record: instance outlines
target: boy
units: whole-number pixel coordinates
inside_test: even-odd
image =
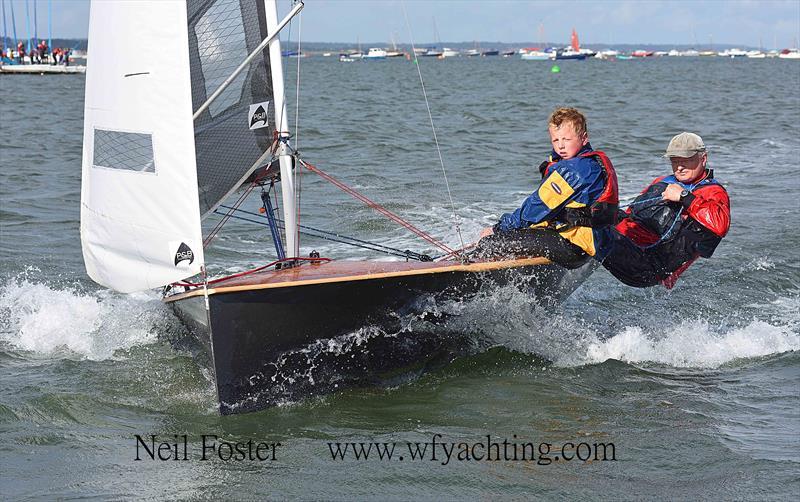
[[[564,266],[575,267],[584,263],[590,256],[601,262],[608,253],[611,241],[611,226],[615,223],[618,205],[617,178],[611,162],[602,151],[594,151],[590,145],[585,116],[574,108],[558,108],[549,117],[548,128],[553,150],[548,161],[539,166],[543,179],[534,192],[512,213],[503,214],[498,223],[482,232],[476,253],[478,257],[502,256],[544,256]]]

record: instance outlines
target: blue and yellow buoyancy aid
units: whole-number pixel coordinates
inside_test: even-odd
[[[594,151],[587,142],[576,157],[566,160],[560,159],[555,153],[551,154],[551,161],[543,169],[543,179],[538,188],[513,212],[502,215],[496,227],[497,232],[530,227],[538,228],[545,227],[554,229],[564,238],[579,247],[589,255],[600,261],[607,255],[612,241],[611,228],[616,221],[618,202],[617,180],[613,166],[604,152]]]

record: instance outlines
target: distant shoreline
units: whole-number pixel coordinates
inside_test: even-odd
[[[784,49],[784,47],[757,47],[749,45],[723,44],[704,44],[700,45],[686,44],[654,44],[650,43],[632,44],[584,43],[580,46],[597,51],[612,49],[628,53],[638,50],[651,51],[690,50],[722,52],[731,49],[771,51]],[[413,45],[418,48],[446,47],[461,51],[477,48],[481,50],[493,49],[506,50],[534,47],[564,47],[568,42],[535,42],[531,41],[509,42],[487,41],[463,41],[461,42],[420,42]],[[386,41],[357,43],[351,42],[321,42],[301,41],[301,48],[303,52],[311,53],[316,52],[343,52],[360,49],[364,51],[371,47],[388,47],[392,45]],[[87,51],[88,47],[88,39],[74,38],[52,38],[52,47],[69,47],[75,50]],[[295,49],[297,40],[282,40],[284,50]],[[399,51],[411,52],[412,48],[410,43],[401,43],[396,45]],[[8,36],[5,40],[5,47],[15,47],[16,43]],[[20,38],[23,42],[28,39]]]

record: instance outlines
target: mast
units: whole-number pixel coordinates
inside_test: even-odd
[[[543,22],[540,22],[539,25],[538,29],[539,45],[541,51],[543,51],[546,49],[545,42],[544,31],[544,27]]]
[[[17,36],[15,19],[14,8],[14,3],[10,1],[11,15],[12,23],[12,27],[14,39],[11,44],[13,49],[16,49],[16,45],[18,41]]]
[[[25,4],[26,10],[26,20],[27,42],[27,47],[26,52],[30,54],[31,48],[30,26],[30,22],[29,1],[27,0]],[[31,58],[31,64],[33,61]]]
[[[279,37],[276,37],[269,43],[271,72],[276,122],[276,131],[281,139],[278,146],[278,152],[281,174],[281,192],[284,211],[283,215],[285,223],[285,236],[286,252],[289,257],[295,257],[299,255],[299,247],[297,227],[294,179],[292,168],[292,160],[287,143],[289,136],[288,120],[285,99],[281,49]],[[271,35],[277,30],[278,22],[276,0],[265,0],[265,9],[268,31]]]
[[[52,52],[53,49],[52,44],[52,0],[49,0],[48,5],[48,49]]]
[[[5,4],[5,0],[1,0],[2,2],[2,7],[3,25],[4,29],[3,38],[3,56],[5,56],[6,52],[7,27],[6,19]]]

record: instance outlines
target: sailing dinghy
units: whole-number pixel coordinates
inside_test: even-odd
[[[87,71],[82,169],[81,240],[87,274],[98,284],[125,293],[163,287],[165,301],[203,343],[223,414],[251,411],[292,397],[280,383],[278,363],[294,351],[369,326],[383,326],[397,319],[397,312],[412,310],[421,298],[466,298],[488,286],[511,284],[537,297],[559,301],[571,293],[596,267],[593,261],[571,271],[538,256],[492,261],[471,261],[463,252],[451,250],[435,261],[422,254],[404,252],[405,261],[336,261],[314,255],[301,257],[293,169],[308,169],[341,184],[300,157],[290,146],[278,33],[304,5],[298,2],[279,23],[275,0],[190,0],[169,2],[155,1],[92,1],[89,31],[92,57]],[[201,220],[222,212],[222,223],[239,212],[238,206],[223,206],[225,200],[242,188],[245,194],[261,189],[265,213],[249,217],[269,226],[278,259],[253,271],[212,279],[207,272],[204,250],[214,235],[203,236]],[[278,221],[267,189],[280,185],[284,219]],[[398,221],[400,217],[380,207],[381,213]],[[392,356],[372,363],[390,365]],[[355,193],[372,208],[378,205]]]

